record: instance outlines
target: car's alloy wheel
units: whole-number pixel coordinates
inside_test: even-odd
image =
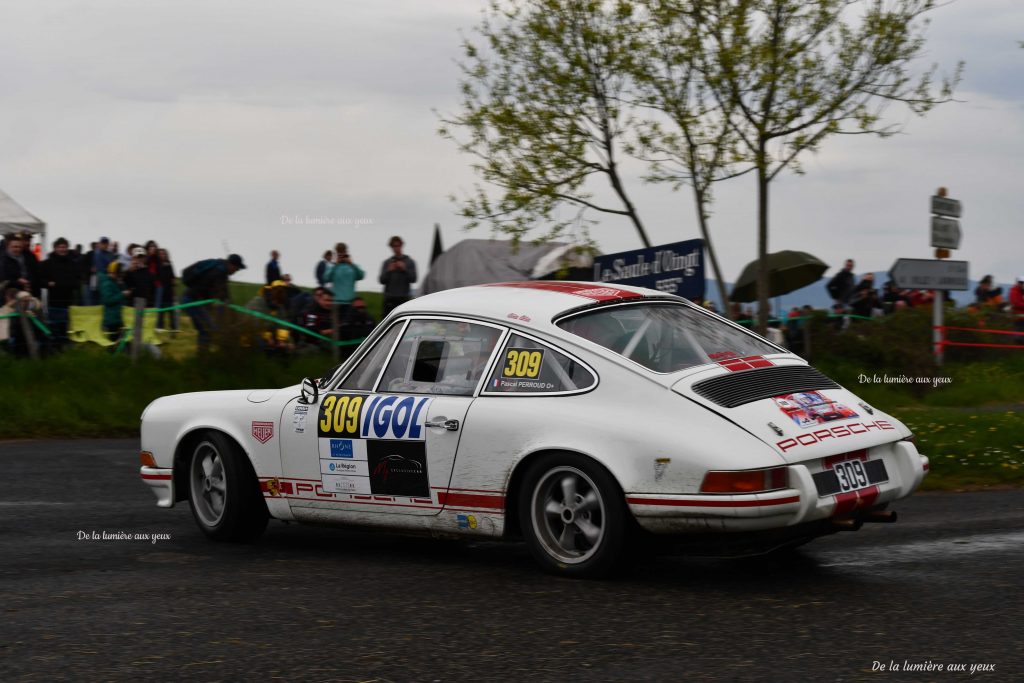
[[[526,475],[520,511],[520,518],[527,543],[536,558],[547,568],[557,573],[593,577],[606,575],[620,567],[627,534],[626,514],[621,492],[613,478],[601,467],[583,456],[568,453],[555,456],[548,456],[537,462]]]
[[[223,458],[214,445],[209,441],[204,440],[195,448],[190,469],[190,489],[192,496],[193,508],[202,525],[213,528],[222,520],[226,505],[227,489]]]
[[[584,562],[593,556],[600,547],[604,534],[605,504],[595,484],[586,474],[576,468],[563,466],[554,468],[545,473],[535,487],[532,502],[532,522],[546,551],[561,562],[576,564]]]
[[[188,464],[189,498],[193,515],[199,528],[210,537],[219,540],[242,541],[251,540],[259,536],[265,528],[269,517],[257,480],[247,457],[235,443],[220,433],[211,431],[205,434],[194,446]]]

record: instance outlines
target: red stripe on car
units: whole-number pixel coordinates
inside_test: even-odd
[[[627,504],[640,505],[692,507],[749,507],[772,506],[799,502],[799,496],[792,496],[783,498],[767,500],[692,500],[645,498],[627,497]]]
[[[452,506],[467,507],[489,509],[504,509],[504,496],[492,496],[438,491],[438,502],[444,506]]]
[[[606,301],[641,298],[641,294],[611,286],[595,283],[585,283],[550,281],[525,281],[521,282],[511,282],[486,284],[481,286],[494,287],[521,288],[563,293],[578,296],[596,301]]]

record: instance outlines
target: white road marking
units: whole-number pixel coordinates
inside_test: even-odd
[[[0,501],[0,507],[21,507],[44,506],[56,506],[73,505],[74,503],[54,501]]]

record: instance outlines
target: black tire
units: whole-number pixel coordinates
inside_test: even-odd
[[[621,489],[610,473],[591,459],[575,453],[551,453],[543,456],[531,465],[524,478],[519,501],[520,524],[525,541],[535,559],[548,571],[559,575],[583,578],[601,578],[616,574],[626,566],[631,527]]]
[[[223,541],[251,541],[260,536],[266,527],[269,515],[253,470],[246,456],[237,445],[222,433],[211,431],[203,434],[194,444],[188,462],[187,476],[190,506],[197,525],[210,538]]]

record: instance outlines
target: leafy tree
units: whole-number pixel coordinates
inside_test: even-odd
[[[655,1],[649,2],[643,19],[644,49],[634,60],[634,76],[638,87],[640,104],[661,113],[664,117],[645,120],[638,125],[637,155],[651,162],[652,169],[645,179],[652,182],[671,182],[675,191],[684,183],[691,187],[699,226],[723,306],[727,306],[728,298],[709,228],[710,210],[713,200],[712,183],[745,174],[753,168],[739,153],[738,142],[732,122],[731,102],[718,103],[703,79],[699,23],[702,15],[688,3]]]
[[[542,223],[551,226],[544,240],[558,237],[588,210],[628,217],[645,247],[651,243],[623,180],[621,168],[625,138],[634,122],[623,96],[629,86],[630,62],[639,38],[629,2],[590,0],[519,0],[507,3],[493,0],[476,32],[484,45],[465,40],[461,82],[462,112],[444,120],[441,135],[456,140],[461,150],[477,157],[473,167],[485,182],[499,191],[495,198],[478,184],[459,211],[471,228],[486,222],[517,240]],[[587,183],[593,177],[604,177],[619,203],[611,205],[597,203]],[[563,205],[577,208],[576,216],[567,220],[556,215]],[[455,139],[456,128],[467,135],[463,140]]]
[[[803,153],[817,151],[828,137],[838,134],[873,134],[885,137],[899,131],[899,126],[882,122],[886,107],[893,102],[905,104],[914,114],[922,115],[938,104],[949,100],[962,70],[962,62],[952,75],[935,82],[936,65],[915,76],[912,69],[925,48],[923,15],[934,8],[934,0],[675,0],[676,6],[696,17],[701,68],[705,82],[723,111],[727,111],[738,142],[753,163],[757,179],[758,211],[758,255],[762,262],[758,275],[760,332],[764,331],[768,314],[768,273],[763,260],[768,251],[769,184],[787,167],[799,173],[798,157]]]

